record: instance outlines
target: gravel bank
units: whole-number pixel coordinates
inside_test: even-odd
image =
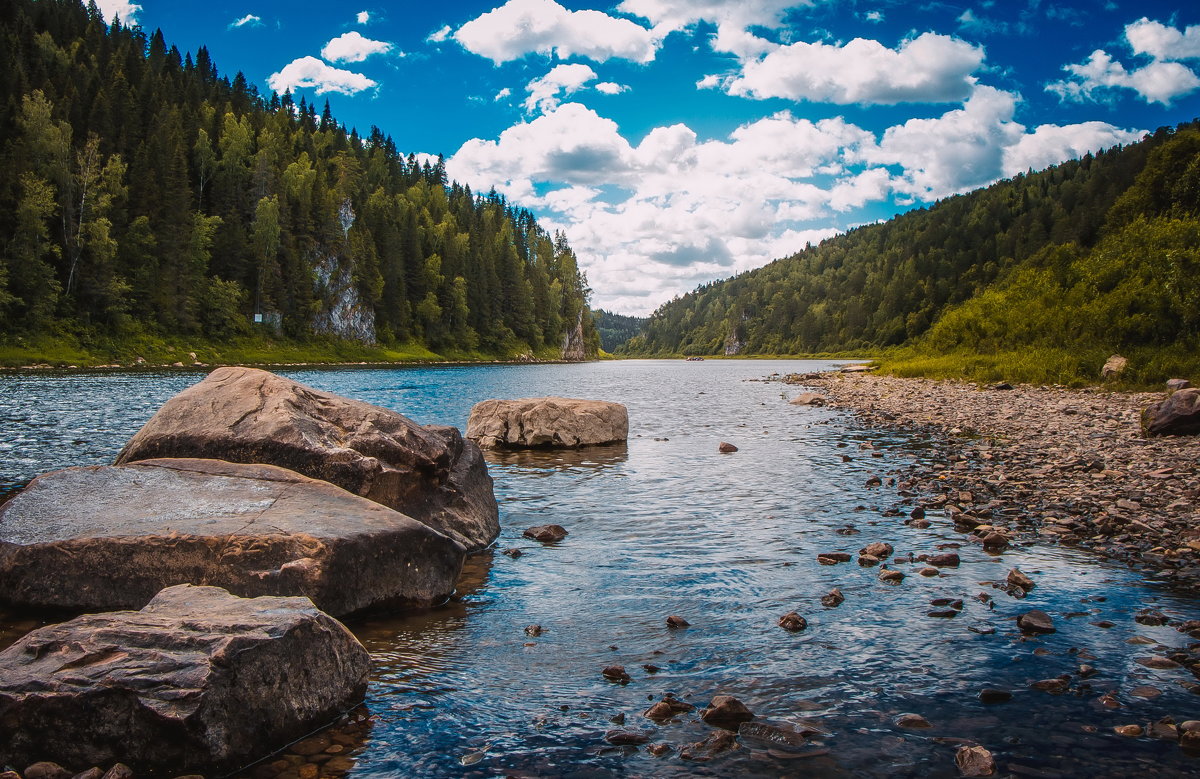
[[[853,410],[864,426],[928,434],[933,452],[895,476],[904,503],[943,508],[961,527],[978,527],[976,535],[998,532],[1013,540],[1039,538],[1086,548],[1119,559],[1193,591],[1200,590],[1200,437],[1145,437],[1140,430],[1139,417],[1142,408],[1163,397],[1163,393],[1117,393],[1099,389],[1074,390],[1021,386],[1008,390],[980,388],[972,384],[858,374],[821,374],[786,378],[786,383],[819,388],[834,406]]]

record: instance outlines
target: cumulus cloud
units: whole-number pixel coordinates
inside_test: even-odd
[[[1100,149],[1132,143],[1138,140],[1145,134],[1141,131],[1123,130],[1103,122],[1093,121],[1064,126],[1041,125],[1031,133],[1023,135],[1017,143],[1004,149],[1003,170],[1005,176],[1012,176],[1028,170],[1039,170]]]
[[[370,12],[365,10],[357,13],[356,16],[356,20],[357,24],[362,25],[366,25],[369,21],[371,16]]]
[[[314,57],[306,56],[295,60],[287,65],[280,71],[271,75],[268,79],[268,84],[273,91],[282,92],[288,89],[307,88],[315,88],[318,95],[333,92],[349,95],[355,94],[377,86],[376,82],[359,73],[333,67]]]
[[[1124,27],[1124,34],[1127,44],[1134,55],[1151,57],[1153,61],[1143,66],[1130,69],[1104,50],[1096,49],[1084,63],[1064,65],[1063,70],[1070,74],[1068,78],[1046,84],[1046,90],[1056,94],[1065,101],[1107,100],[1118,90],[1132,90],[1147,102],[1165,105],[1200,88],[1200,75],[1178,60],[1200,59],[1200,25],[1180,30],[1144,17]]]
[[[1156,61],[1131,71],[1103,50],[1095,50],[1085,63],[1064,65],[1071,78],[1047,84],[1046,90],[1059,95],[1061,99],[1069,101],[1101,100],[1111,96],[1113,90],[1124,89],[1132,90],[1146,101],[1168,105],[1175,99],[1200,88],[1200,77],[1187,67],[1177,62]]]
[[[428,42],[437,43],[445,42],[447,40],[451,37],[453,30],[448,24],[430,34],[426,39]]]
[[[1200,59],[1200,25],[1190,26],[1181,31],[1144,17],[1126,26],[1125,36],[1134,54],[1148,55],[1157,60],[1175,60]]]
[[[603,94],[614,95],[622,93],[630,90],[630,86],[611,82],[602,82],[595,85],[595,90]]]
[[[815,5],[815,0],[740,0],[736,3],[725,0],[623,0],[618,7],[619,11],[646,19],[654,25],[657,34],[664,37],[667,33],[684,29],[704,20],[715,25],[744,29],[753,26],[772,28],[780,27],[786,10],[792,8]]]
[[[964,105],[931,119],[915,119],[876,134],[838,117],[814,121],[784,111],[743,125],[721,139],[703,140],[685,124],[655,127],[637,142],[627,139],[615,122],[578,103],[569,101],[506,129],[494,140],[472,139],[446,161],[450,175],[482,192],[494,186],[515,202],[537,210],[546,228],[565,230],[597,292],[597,305],[645,314],[664,300],[693,288],[696,284],[759,266],[835,234],[844,214],[897,196],[925,202],[991,182],[1033,166],[1042,167],[1113,144],[1130,142],[1139,135],[1097,121],[1065,127],[1044,125],[1031,132],[1013,119],[1018,96],[981,86]]]
[[[372,55],[386,53],[394,49],[393,44],[387,42],[374,40],[365,37],[356,31],[350,31],[330,40],[321,50],[322,57],[331,62],[362,62]]]
[[[258,15],[248,14],[245,16],[235,20],[228,25],[228,29],[234,29],[246,26],[262,26],[262,19]]]
[[[745,62],[741,74],[725,83],[730,94],[764,99],[774,97],[841,104],[894,104],[904,102],[942,102],[962,100],[970,94],[976,80],[972,75],[984,62],[984,49],[952,37],[931,33],[925,33],[900,45],[898,49],[889,49],[877,41],[857,38],[843,45],[798,42],[790,45],[777,47],[764,57]]]
[[[512,95],[512,91],[509,87],[504,87],[495,95],[494,100],[496,102],[506,99]]]
[[[115,17],[119,17],[123,24],[137,24],[137,15],[142,9],[142,5],[124,0],[97,0],[97,5],[105,20],[111,23]]]
[[[649,30],[629,20],[617,18],[595,10],[570,11],[553,0],[509,0],[505,4],[466,23],[453,33],[453,37],[467,50],[490,59],[497,65],[520,58],[532,53],[557,56],[561,59],[579,56],[602,62],[614,57],[644,63],[654,60],[661,41]]]
[[[529,94],[524,103],[526,110],[531,112],[537,110],[548,111],[558,106],[560,95],[570,95],[585,87],[587,83],[597,78],[595,71],[587,65],[579,64],[565,64],[556,66],[544,76],[533,80],[527,85],[526,90]]]

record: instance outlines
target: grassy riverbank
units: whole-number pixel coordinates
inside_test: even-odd
[[[249,336],[219,342],[201,338],[167,337],[141,333],[117,337],[61,334],[22,338],[11,338],[0,341],[0,367],[11,368],[38,366],[58,367],[139,366],[167,366],[180,363],[267,365],[275,364],[400,363],[479,362],[527,360],[552,361],[560,358],[557,349],[543,349],[532,353],[525,344],[515,343],[498,353],[449,349],[434,351],[418,344],[371,345],[335,339],[292,340],[262,336]]]

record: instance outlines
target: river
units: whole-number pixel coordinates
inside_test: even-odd
[[[1133,613],[1149,605],[1184,620],[1200,617],[1195,601],[1143,581],[1127,568],[1069,549],[1037,544],[990,555],[932,509],[929,529],[912,528],[886,513],[901,501],[894,488],[864,486],[872,476],[886,477],[932,451],[914,436],[860,429],[846,412],[787,404],[797,388],[758,380],[767,375],[830,368],[822,361],[613,361],[570,365],[278,370],[311,386],[398,410],[420,422],[464,426],[472,404],[486,398],[561,395],[619,401],[630,409],[629,445],[556,453],[487,456],[501,510],[502,533],[495,550],[470,559],[454,600],[440,608],[414,615],[349,622],[376,662],[365,704],[372,718],[335,765],[352,777],[861,776],[898,777],[957,776],[954,752],[963,743],[979,743],[994,753],[1002,772],[1025,776],[1195,776],[1200,766],[1171,741],[1118,737],[1112,727],[1173,716],[1177,722],[1200,717],[1200,698],[1184,688],[1190,672],[1146,669],[1137,660],[1189,641],[1172,628],[1138,625]],[[203,376],[202,372],[0,374],[0,491],[11,491],[39,473],[64,466],[107,463],[162,402]],[[684,761],[678,751],[713,732],[692,713],[659,727],[640,714],[667,691],[702,708],[716,694],[734,695],[765,721],[814,723],[829,733],[816,740],[829,754],[805,757],[751,743],[708,762]],[[898,587],[879,582],[877,568],[818,565],[817,552],[856,550],[874,540],[893,544],[897,554],[936,553],[940,545],[961,544],[962,565],[935,578],[918,577],[914,565],[895,565],[909,575]],[[673,751],[656,758],[644,748],[610,746],[603,736],[621,718]],[[1021,637],[1013,618],[1033,607],[1051,614],[1059,632],[1037,639]],[[1038,584],[1024,601],[992,587],[1016,566]],[[562,524],[571,535],[548,546],[521,537],[525,527]],[[1071,693],[1056,695],[1028,688],[1031,682],[1072,673]],[[938,598],[962,599],[962,612],[952,619],[926,616]],[[808,619],[808,629],[794,634],[777,626],[778,617],[794,609]],[[6,643],[34,625],[0,615],[0,640]],[[985,687],[1011,690],[1010,702],[985,705],[977,695]],[[921,714],[933,727],[913,730],[894,723],[906,711]],[[841,607],[824,608],[819,597],[837,586],[846,596]],[[623,664],[633,681],[613,684],[600,671]],[[668,630],[666,616],[683,615],[692,626]],[[1109,710],[1097,700],[1112,691],[1122,707]],[[1086,682],[1076,676],[1081,662],[1098,669]],[[718,454],[722,440],[740,447],[735,454]],[[534,623],[544,631],[534,638],[523,630]]]

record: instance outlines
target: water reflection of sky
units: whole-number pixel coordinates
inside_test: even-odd
[[[1076,776],[1187,775],[1198,767],[1171,743],[1115,737],[1112,726],[1173,715],[1178,721],[1200,716],[1200,699],[1179,686],[1187,671],[1153,671],[1135,662],[1156,648],[1125,643],[1138,634],[1170,647],[1186,644],[1179,632],[1135,624],[1133,613],[1149,604],[1181,617],[1198,617],[1194,604],[1144,582],[1128,570],[1067,549],[1021,546],[995,558],[971,543],[934,510],[927,531],[881,515],[898,500],[893,489],[863,487],[869,476],[883,476],[929,451],[909,437],[854,429],[840,411],[787,405],[797,388],[745,380],[809,368],[811,364],[761,361],[635,361],[555,366],[287,371],[312,386],[397,409],[421,422],[464,426],[470,407],[480,399],[554,394],[619,401],[630,407],[629,446],[572,453],[488,454],[504,526],[498,549],[521,549],[516,559],[496,551],[471,561],[455,601],[429,613],[352,625],[377,660],[368,703],[378,720],[351,776],[955,776],[953,751],[965,739],[988,746],[1004,766]],[[53,467],[111,461],[125,440],[168,397],[201,377],[197,374],[0,376],[4,484],[19,482]],[[827,757],[788,761],[750,748],[705,765],[607,746],[602,737],[614,715],[678,748],[711,732],[693,716],[659,728],[639,714],[668,690],[701,706],[714,694],[734,694],[762,717],[788,722],[813,717],[832,729]],[[932,580],[916,575],[916,565],[898,565],[909,575],[899,587],[878,582],[878,568],[817,565],[818,551],[855,551],[875,540],[891,542],[899,555],[937,552],[938,544],[959,543],[963,564]],[[1030,682],[1077,671],[1081,652],[1099,670],[1086,694],[1055,696],[1027,689]],[[1032,607],[1051,613],[1060,632],[1037,640],[1021,639],[1013,617]],[[1034,577],[1038,587],[1021,602],[990,586],[1015,566]],[[520,536],[526,526],[559,523],[571,532],[565,541],[545,546]],[[964,611],[951,621],[927,617],[932,598],[962,598]],[[921,732],[896,727],[892,717],[907,710],[923,714],[935,727]],[[793,609],[808,618],[809,630],[794,635],[775,626],[779,616]],[[1012,702],[988,706],[976,697],[985,685],[1013,690]],[[610,664],[624,664],[634,680],[624,687],[604,680],[599,671]],[[818,599],[834,586],[846,594],[843,606],[825,610]],[[1112,689],[1125,705],[1111,712],[1095,700]],[[669,631],[663,622],[668,614],[685,615],[692,627]],[[1150,701],[1128,691],[1147,684],[1163,692]],[[718,455],[720,441],[735,443],[739,453]],[[461,757],[483,751],[480,762],[463,767]],[[545,631],[534,639],[522,630],[535,622]],[[974,596],[991,594],[994,609]],[[858,535],[838,535],[849,524]]]

